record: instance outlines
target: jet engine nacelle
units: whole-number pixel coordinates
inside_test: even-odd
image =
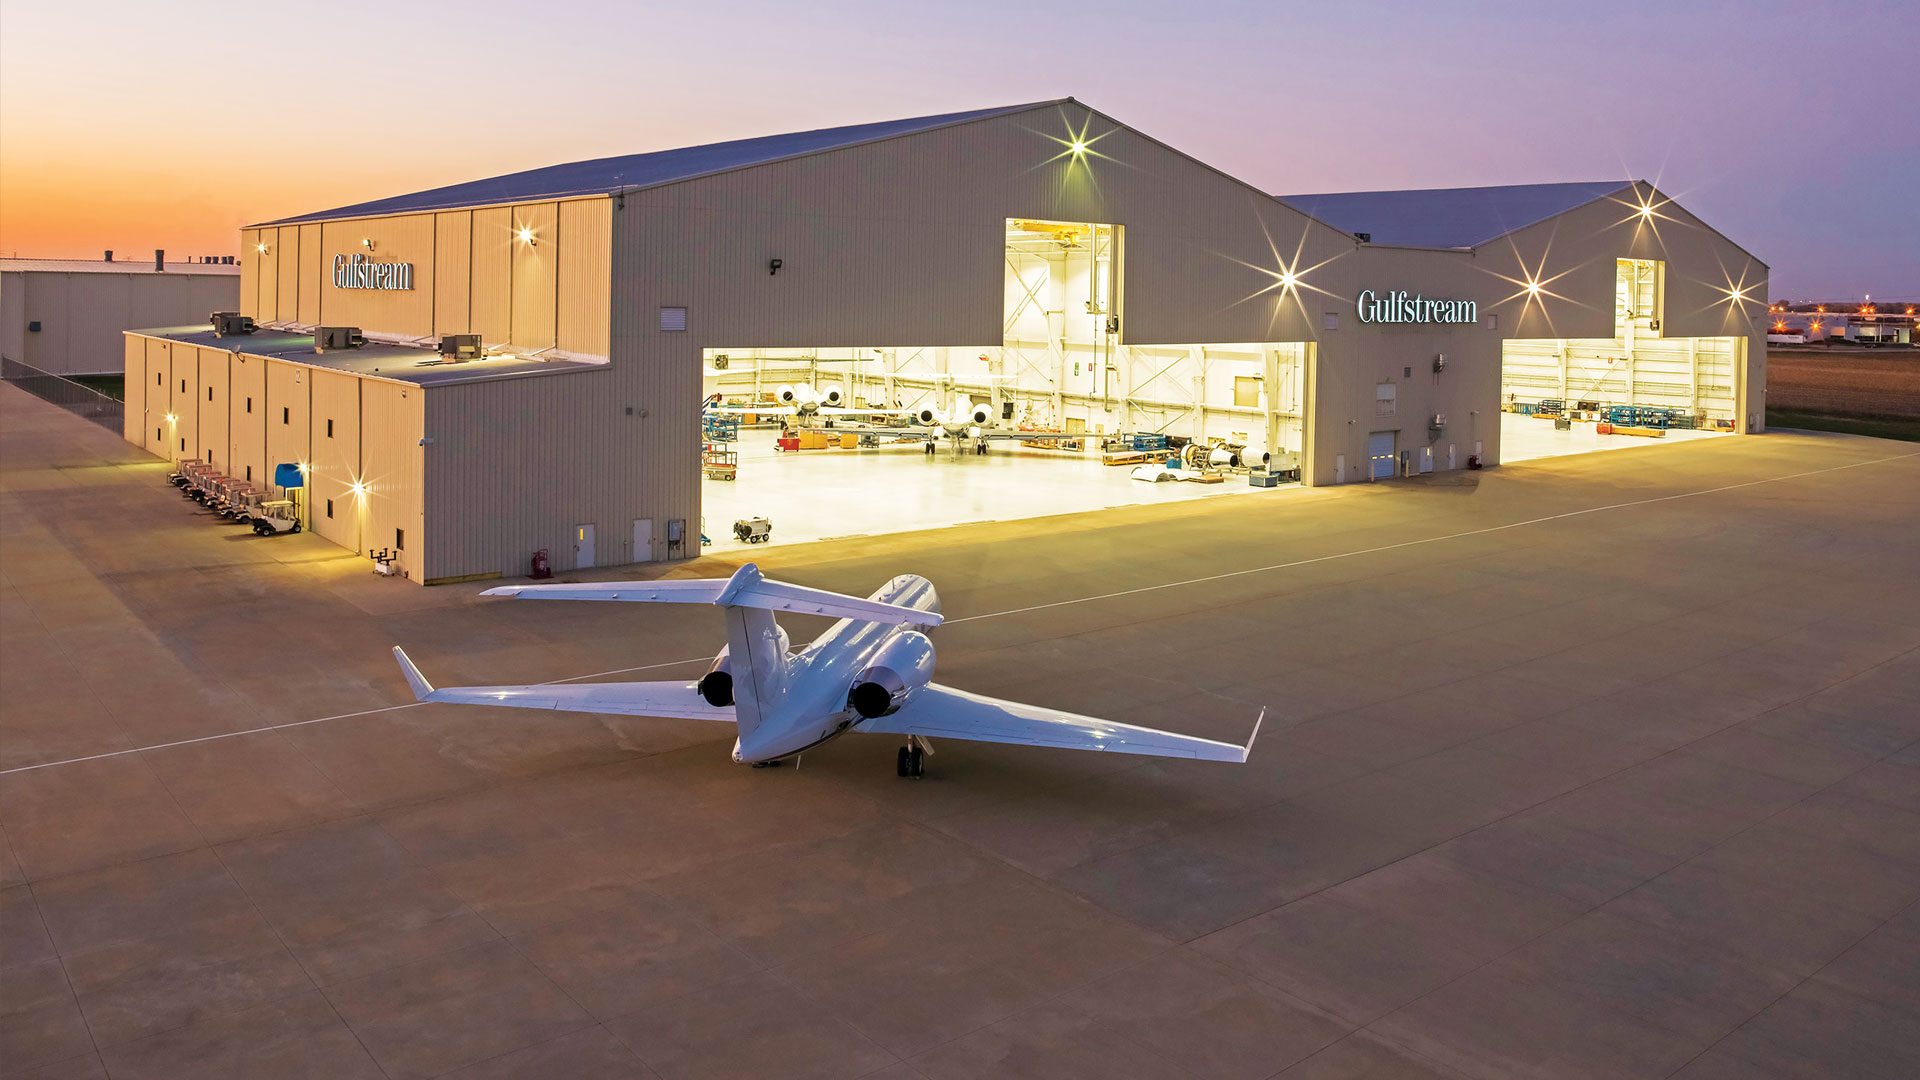
[[[798,403],[800,398],[798,390],[793,385],[783,384],[776,388],[776,398],[783,405],[792,406]]]
[[[942,426],[944,419],[941,413],[930,407],[922,407],[915,415],[920,423],[931,426]]]
[[[967,420],[976,427],[988,425],[993,416],[991,408],[985,404],[974,405],[967,416]]]
[[[932,642],[922,633],[910,630],[899,633],[885,643],[871,658],[867,667],[856,677],[848,695],[848,706],[864,718],[871,719],[890,715],[906,705],[918,691],[930,681],[934,670],[934,650]]]
[[[836,407],[842,405],[844,399],[842,388],[837,385],[828,385],[823,388],[821,401],[826,405]]]
[[[733,680],[731,669],[730,646],[723,646],[708,671],[696,684],[697,691],[708,704],[717,707],[728,707],[734,705]],[[784,659],[790,647],[790,640],[786,629],[776,625],[780,654]]]

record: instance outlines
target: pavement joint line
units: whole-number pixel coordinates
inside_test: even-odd
[[[1662,503],[1920,457],[1920,451],[1715,487],[1581,509],[1475,529],[1194,578],[947,620],[942,625],[948,626],[1224,580],[1457,539],[1488,534],[1608,511]],[[3,776],[202,743],[414,708],[429,702],[414,702],[273,725],[0,770]],[[711,659],[702,657],[617,669],[547,681],[533,685],[553,685],[617,674],[682,666]]]

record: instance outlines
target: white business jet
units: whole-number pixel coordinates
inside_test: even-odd
[[[502,586],[481,595],[540,599],[709,604],[722,608],[729,638],[706,674],[697,681],[434,688],[398,645],[393,651],[417,699],[424,701],[709,720],[736,724],[735,763],[776,764],[851,731],[905,736],[896,760],[898,776],[919,777],[934,737],[1244,763],[1265,712],[1263,708],[1245,745],[1225,743],[978,695],[933,683],[934,646],[925,633],[942,622],[937,595],[929,580],[912,574],[895,577],[865,599],[765,579],[754,564],[743,565],[729,579]],[[775,623],[774,612],[837,616],[840,620],[799,652],[790,655],[788,634]]]

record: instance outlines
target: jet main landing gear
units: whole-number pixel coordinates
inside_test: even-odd
[[[908,735],[906,745],[899,748],[897,755],[897,775],[902,778],[921,779],[924,775],[924,757],[932,751],[926,739]]]

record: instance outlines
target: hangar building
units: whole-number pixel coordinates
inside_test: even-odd
[[[1136,484],[1102,463],[1101,444],[1220,443],[1316,486],[1499,463],[1521,442],[1532,456],[1634,441],[1601,425],[1676,437],[1758,432],[1763,422],[1766,266],[1644,182],[1278,196],[1230,176],[1070,99],[564,164],[263,223],[243,230],[240,312],[258,321],[254,333],[217,336],[201,325],[127,334],[127,438],[163,457],[204,459],[230,475],[268,478],[280,462],[305,466],[308,527],[354,551],[395,548],[398,569],[424,583],[524,573],[536,548],[562,570],[698,555],[701,519],[762,475],[770,513],[842,520],[841,533],[953,523],[951,501],[982,496],[1034,513],[1155,498],[1190,484]],[[1079,435],[1037,446],[997,442],[985,474],[958,453],[921,454],[929,428],[897,416],[872,418],[901,428],[875,439],[835,433],[826,452],[773,453],[773,431],[739,440],[739,482],[703,478],[708,401],[772,408],[781,385],[876,413],[926,409],[947,421],[982,407],[993,429]],[[357,328],[365,343],[338,338],[322,352],[314,336],[328,326]],[[479,336],[478,355],[435,347],[465,333]]]

